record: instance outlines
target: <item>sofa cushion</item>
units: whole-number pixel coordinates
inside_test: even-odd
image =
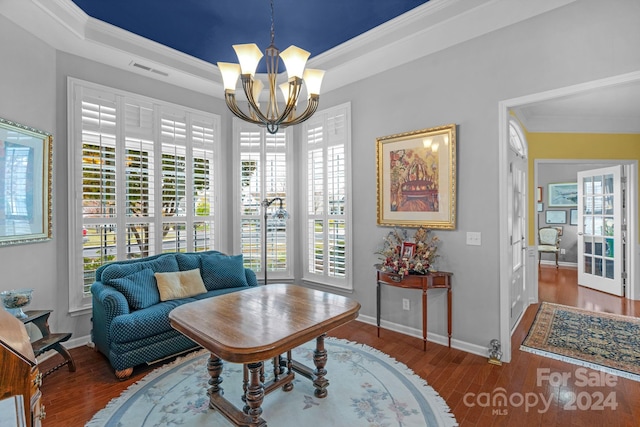
[[[245,274],[242,254],[233,256],[229,256],[221,254],[206,254],[201,255],[201,272],[204,283],[207,290],[212,290],[225,288],[246,287],[248,286]]]
[[[160,273],[156,272],[155,276],[157,283],[157,288],[159,292],[161,301],[165,301],[189,297],[207,292],[200,274],[200,269],[197,268],[192,270]]]
[[[177,253],[176,258],[180,271],[184,271],[196,269],[201,267],[200,254],[188,253],[190,254]]]
[[[103,270],[101,278],[103,283],[110,285],[110,281],[115,278],[124,277],[147,268],[151,269],[155,272],[163,272],[178,271],[179,269],[175,254],[166,254],[149,261],[123,262],[114,263],[109,265]]]
[[[174,329],[171,327],[168,316],[170,311],[176,307],[188,302],[197,301],[192,298],[186,298],[184,299],[167,301],[159,303],[141,310],[135,311],[125,315],[118,316],[114,318],[111,324],[111,336],[114,343],[128,343],[149,337],[153,337]]]
[[[137,310],[145,308],[160,302],[160,295],[157,288],[153,270],[149,268],[144,269],[124,277],[117,278],[110,280],[110,285],[123,294],[132,310]]]

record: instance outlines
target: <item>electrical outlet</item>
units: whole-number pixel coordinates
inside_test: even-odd
[[[466,235],[466,244],[469,245],[480,246],[481,244],[481,232],[467,232]]]
[[[403,310],[410,310],[410,300],[405,298],[402,301],[402,306]]]
[[[560,252],[562,255],[566,254],[566,248],[565,250],[564,248],[560,250]]]

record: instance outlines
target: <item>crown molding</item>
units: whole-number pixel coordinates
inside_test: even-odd
[[[577,0],[431,0],[417,8],[311,59],[308,66],[327,70],[322,88],[325,93],[474,38],[570,3]],[[222,98],[224,93],[221,76],[216,66],[173,49],[90,17],[70,0],[3,0],[3,15],[56,49],[184,88]]]

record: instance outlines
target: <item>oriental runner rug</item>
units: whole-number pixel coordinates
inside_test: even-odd
[[[534,321],[520,349],[525,351],[616,375],[622,377],[640,381],[640,318],[597,312],[555,304],[543,302],[539,308]]]
[[[264,397],[262,418],[272,427],[293,427],[317,425],[319,421],[326,426],[401,426],[405,427],[456,426],[457,422],[446,403],[435,390],[403,364],[372,347],[329,337],[325,342],[328,358],[327,364],[328,396],[322,399],[315,398],[312,382],[296,373],[293,391],[275,390]],[[209,408],[206,393],[209,377],[206,366],[209,353],[202,350],[157,369],[132,386],[93,417],[86,426],[150,426],[171,425],[194,426],[232,426],[221,414]],[[242,365],[225,362],[223,370],[224,395],[238,407],[242,408]],[[315,341],[293,349],[293,359],[312,367]],[[265,370],[268,375],[272,363],[265,363]]]

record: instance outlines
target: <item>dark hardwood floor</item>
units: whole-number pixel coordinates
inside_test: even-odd
[[[520,351],[519,347],[530,327],[538,306],[529,307],[512,337],[513,354],[511,363],[498,366],[487,363],[487,358],[431,343],[424,353],[420,339],[385,330],[377,339],[376,327],[356,321],[334,330],[330,335],[375,347],[405,364],[424,379],[445,399],[461,426],[640,426],[640,382],[614,377],[615,384],[597,386],[593,383],[605,384],[598,372],[590,370],[585,371],[591,384],[582,386],[584,375],[576,376],[577,366]],[[132,377],[125,381],[118,381],[105,358],[88,347],[71,349],[78,371],[70,374],[65,367],[45,379],[42,390],[47,416],[43,423],[45,427],[69,427],[82,426],[99,410],[129,386],[142,378],[157,366],[136,368]],[[543,265],[540,270],[539,296],[540,300],[600,311],[640,317],[640,303],[626,300],[577,286],[576,270]],[[547,371],[552,378],[571,375],[564,386],[544,381],[538,386],[539,368]],[[512,403],[500,409],[485,403],[483,399],[496,397],[501,391]],[[57,361],[54,357],[41,363],[43,372]],[[596,406],[598,400],[604,409],[578,409]],[[580,398],[572,405],[572,393]],[[330,373],[330,360],[327,366]]]

